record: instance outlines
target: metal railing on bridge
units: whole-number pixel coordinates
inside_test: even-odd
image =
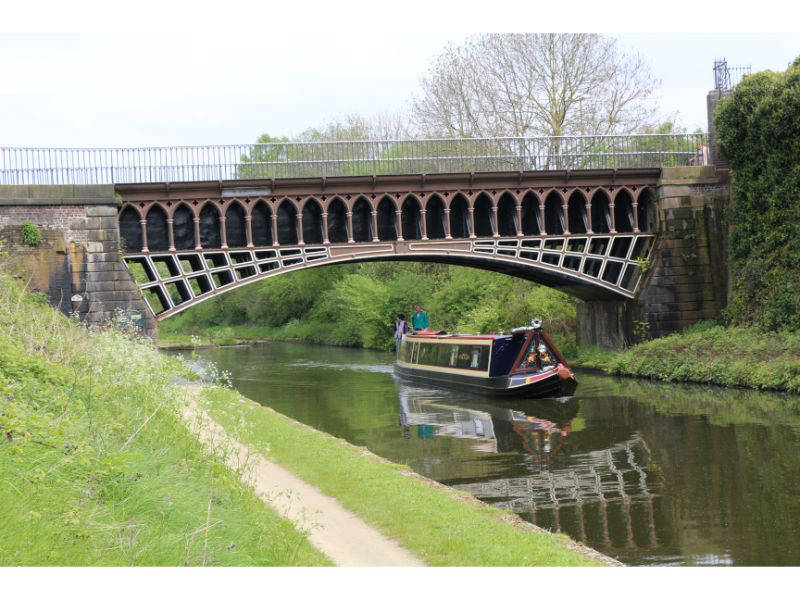
[[[124,148],[44,148],[0,147],[0,185],[43,184],[108,184],[345,176],[561,170],[658,167],[700,165],[706,162],[707,133],[690,134],[653,134],[602,136],[442,139],[261,144]]]

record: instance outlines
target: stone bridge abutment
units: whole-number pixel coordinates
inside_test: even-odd
[[[728,228],[725,212],[731,198],[727,171],[706,166],[664,168],[658,181],[658,237],[652,254],[644,266],[644,276],[639,294],[635,299],[585,301],[578,304],[578,343],[584,345],[593,345],[611,348],[623,348],[643,340],[660,337],[684,330],[698,321],[715,318],[727,304],[728,288],[727,243]]]
[[[30,288],[44,293],[52,305],[66,314],[77,312],[81,320],[93,325],[106,325],[117,315],[124,316],[134,325],[150,335],[155,334],[155,321],[121,257],[118,218],[118,206],[113,185],[7,185],[0,187],[0,268],[18,274]],[[27,244],[22,227],[27,221],[36,226],[42,238],[37,245]]]

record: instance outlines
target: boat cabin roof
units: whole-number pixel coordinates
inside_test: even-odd
[[[449,340],[462,339],[467,342],[481,340],[494,340],[511,338],[513,334],[468,334],[448,333],[444,331],[436,332],[420,332],[406,335],[407,339],[420,340],[434,340],[445,339]]]

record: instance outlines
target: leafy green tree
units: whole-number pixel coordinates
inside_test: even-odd
[[[720,102],[715,119],[719,137],[719,150],[731,167],[733,198],[729,213],[732,225],[729,244],[732,291],[727,312],[730,322],[753,323],[766,330],[800,329],[800,186],[800,57],[784,73],[766,71],[746,76],[729,97]]]
[[[288,137],[275,137],[265,133],[260,135],[256,141],[257,146],[252,147],[249,152],[240,157],[241,163],[237,170],[237,178],[242,179],[273,178],[282,176],[287,161],[291,159],[291,148]]]

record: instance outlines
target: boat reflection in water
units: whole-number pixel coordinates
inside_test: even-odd
[[[456,395],[444,396],[429,389],[409,386],[398,380],[400,403],[400,423],[407,438],[415,425],[418,438],[444,437],[474,440],[473,450],[497,454],[496,473],[492,475],[463,473],[460,477],[441,479],[442,483],[467,492],[495,507],[512,510],[528,521],[549,530],[567,533],[573,538],[613,555],[626,548],[655,548],[658,544],[653,504],[658,495],[648,478],[647,467],[652,460],[648,445],[638,432],[621,427],[616,436],[599,438],[582,428],[579,399],[530,401],[499,404],[494,402],[460,398]]]

